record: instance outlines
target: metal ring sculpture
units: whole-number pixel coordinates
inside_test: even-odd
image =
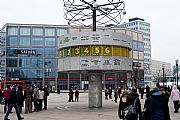
[[[97,25],[101,26],[102,25],[111,25],[120,24],[121,20],[122,20],[122,16],[126,14],[125,9],[125,5],[124,1],[118,0],[99,0],[99,2],[95,0],[78,0],[63,0],[64,4],[64,17],[68,22],[69,25],[79,25],[92,26],[93,12],[94,9],[96,12],[96,21]],[[105,4],[100,4],[103,2]]]

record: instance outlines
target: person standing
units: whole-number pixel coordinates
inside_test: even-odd
[[[39,106],[39,110],[42,111],[42,104],[44,97],[44,91],[42,86],[41,85],[38,91],[38,96],[39,94],[38,98]]]
[[[118,95],[120,99],[121,91],[121,87],[118,87]]]
[[[31,99],[32,95],[32,91],[28,85],[27,84],[25,91],[24,91],[25,105],[25,113],[31,113],[32,111],[32,105],[31,107],[32,104]]]
[[[48,100],[49,92],[47,85],[45,85],[44,90],[44,108],[42,109],[47,110],[47,104]]]
[[[110,99],[112,99],[112,90],[110,86],[108,90],[109,98]]]
[[[5,102],[4,109],[4,113],[6,113],[8,108],[9,108],[9,106],[10,94],[11,88],[10,90],[10,85],[6,85],[8,86],[4,89],[3,93],[3,97]]]
[[[106,87],[105,92],[105,99],[108,100],[108,93],[109,95],[108,90]]]
[[[117,102],[118,96],[118,88],[115,88],[114,92],[114,96],[115,100],[113,101]]]
[[[19,113],[22,113],[22,108],[24,105],[23,106],[24,100],[24,96],[22,90],[22,86],[18,86],[17,95],[18,101],[18,105]]]
[[[38,99],[39,95],[38,92],[39,88],[36,86],[34,86],[33,95],[34,100],[33,98],[34,104],[34,111],[32,112],[36,112],[37,111],[38,113],[39,109]]]
[[[175,109],[174,113],[178,113],[179,108],[179,104],[178,104],[180,100],[180,95],[179,90],[178,90],[176,85],[173,85],[170,97],[173,101],[174,105],[174,109]]]
[[[144,86],[141,86],[140,91],[141,95],[141,99],[143,99],[144,91]]]
[[[72,89],[70,87],[69,92],[69,102],[72,102],[70,101],[74,102],[73,99],[73,95],[74,93]]]
[[[151,115],[150,113],[151,117],[151,120],[166,120],[165,117],[165,100],[164,95],[162,95],[158,87],[157,87],[153,89],[153,92],[150,99],[150,109]]]
[[[21,116],[18,109],[18,99],[15,85],[10,92],[10,94],[9,105],[8,110],[5,115],[4,120],[11,120],[9,119],[8,118],[9,114],[14,106],[16,113],[16,114],[18,118],[18,120],[21,120],[25,118],[21,117]]]
[[[76,101],[79,102],[79,91],[80,90],[76,89],[75,94],[75,103]]]

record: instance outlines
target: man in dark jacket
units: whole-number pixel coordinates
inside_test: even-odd
[[[19,120],[25,119],[22,117],[21,116],[18,109],[18,99],[17,95],[16,88],[14,85],[10,93],[9,107],[7,112],[4,118],[4,120],[11,120],[9,119],[8,118],[9,114],[14,106],[14,108],[15,108],[18,119]]]
[[[48,88],[47,85],[44,87],[44,108],[42,109],[47,110],[47,101],[49,94]]]

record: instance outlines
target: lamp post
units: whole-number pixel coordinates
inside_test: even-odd
[[[177,76],[176,82],[177,80],[177,87],[178,85],[178,62],[179,62],[177,58],[176,62],[176,66]]]
[[[9,70],[11,74],[11,79],[10,77],[11,83],[11,87],[12,85],[12,79],[14,71],[14,68],[11,69],[11,67]]]
[[[165,83],[164,76],[164,72],[165,66],[166,65],[162,64],[162,68],[163,76],[163,87],[164,85],[164,81]]]

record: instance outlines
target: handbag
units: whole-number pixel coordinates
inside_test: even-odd
[[[127,119],[136,114],[135,106],[137,99],[137,97],[134,101],[134,105],[130,105],[125,108],[124,107],[123,113],[124,115],[124,119]]]

